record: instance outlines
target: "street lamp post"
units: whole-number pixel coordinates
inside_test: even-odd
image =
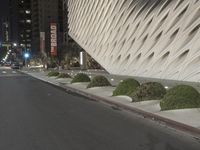
[[[25,63],[25,67],[27,67],[27,60],[30,56],[30,55],[27,51],[25,54],[24,52]]]

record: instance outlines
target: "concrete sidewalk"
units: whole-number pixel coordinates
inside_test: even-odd
[[[161,111],[160,104],[159,106],[160,100],[155,100],[139,102],[132,103],[130,97],[126,96],[112,96],[112,92],[114,91],[115,87],[112,86],[108,87],[98,87],[87,89],[88,83],[76,83],[72,84],[70,83],[71,79],[58,79],[54,77],[47,77],[48,71],[36,70],[25,70],[27,71],[22,70],[22,72],[32,76],[43,81],[63,88],[68,91],[76,93],[85,96],[94,100],[102,101],[115,106],[116,107],[121,108],[132,111],[141,115],[147,118],[157,121],[161,123],[180,130],[196,135],[200,137],[200,108],[196,109],[183,109],[179,110]],[[96,76],[94,75],[100,74],[106,76],[114,86],[118,84],[124,78],[111,75],[103,71],[94,70],[90,71],[75,71],[69,70],[71,71],[63,71],[68,73],[72,76],[76,75],[77,73],[82,72],[87,74],[91,77]],[[150,79],[146,79],[141,82],[146,82]]]

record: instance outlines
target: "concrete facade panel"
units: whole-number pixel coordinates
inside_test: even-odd
[[[68,0],[69,17],[69,33],[71,37],[110,73],[124,75],[166,79],[191,81],[200,82],[200,17],[200,0],[87,0],[83,1],[77,0]]]

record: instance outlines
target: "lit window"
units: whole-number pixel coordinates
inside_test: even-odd
[[[27,23],[31,23],[31,20],[26,20]]]
[[[25,12],[26,14],[30,14],[30,10],[26,10]]]

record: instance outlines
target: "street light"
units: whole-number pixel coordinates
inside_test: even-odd
[[[26,59],[29,58],[30,54],[29,53],[25,53],[24,56]]]
[[[17,43],[13,43],[13,46],[16,47],[17,45]]]
[[[30,56],[30,55],[27,51],[25,54],[24,52],[25,64],[26,68],[27,66],[27,60]]]

